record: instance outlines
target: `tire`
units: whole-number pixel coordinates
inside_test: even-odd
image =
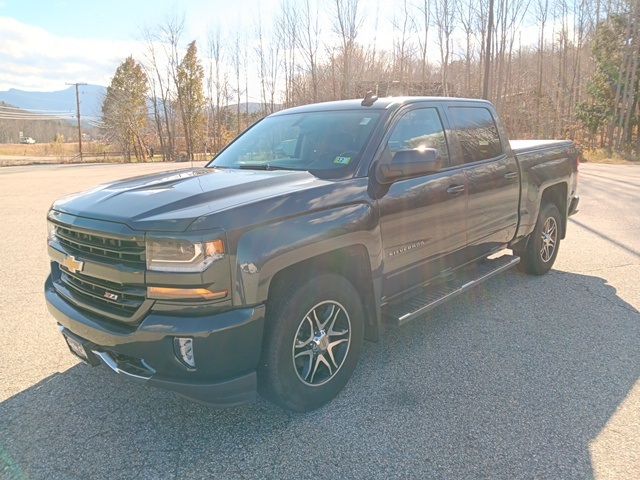
[[[353,373],[361,351],[364,335],[364,311],[358,292],[348,280],[341,276],[327,273],[297,286],[293,283],[281,285],[275,292],[276,298],[269,301],[265,326],[265,338],[261,363],[258,373],[258,388],[261,395],[286,409],[301,412],[317,409],[334,398],[345,385]],[[347,328],[349,332],[340,334]]]
[[[544,203],[541,208],[534,230],[530,235],[523,249],[516,252],[521,256],[521,260],[518,266],[520,270],[528,274],[535,275],[542,275],[548,272],[553,265],[557,256],[560,244],[560,229],[562,222],[560,213],[556,205],[552,203]],[[553,240],[553,245],[549,242]]]

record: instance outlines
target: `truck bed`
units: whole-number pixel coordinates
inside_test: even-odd
[[[566,144],[566,146],[571,146],[572,142],[569,140],[537,140],[510,140],[510,144],[512,151],[517,155],[526,152],[548,148],[553,147],[557,147]]]

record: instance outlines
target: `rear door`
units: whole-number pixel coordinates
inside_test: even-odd
[[[512,239],[517,229],[520,188],[518,165],[508,146],[502,144],[498,126],[492,111],[484,103],[468,104],[459,103],[448,106],[447,113],[458,144],[455,162],[463,167],[468,190],[466,227],[468,243],[466,251],[467,259],[479,258],[500,247]]]
[[[396,152],[406,148],[436,148],[443,160],[444,166],[442,171],[416,178],[398,181],[390,185],[378,200],[384,255],[384,277],[383,296],[388,298],[421,284],[458,263],[452,258],[464,249],[466,243],[465,226],[465,214],[466,200],[463,167],[450,168],[450,156],[442,108],[433,104],[423,104],[399,113],[384,140],[381,162],[392,162]]]

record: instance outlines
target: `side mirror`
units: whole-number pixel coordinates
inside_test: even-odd
[[[399,180],[417,177],[437,172],[441,170],[442,166],[442,160],[437,150],[432,148],[418,149],[403,150],[396,152],[391,162],[384,163],[379,165],[377,171],[378,180],[382,183],[392,183]]]

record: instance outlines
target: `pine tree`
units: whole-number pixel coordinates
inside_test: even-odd
[[[138,159],[146,159],[146,148],[144,140],[144,132],[147,125],[148,114],[146,100],[148,87],[146,75],[141,65],[130,56],[118,67],[112,80],[107,90],[106,96],[102,107],[103,121],[109,138],[120,146],[126,159],[130,162],[132,153]]]
[[[590,133],[592,145],[595,135],[600,131],[600,146],[606,146],[610,152],[615,146],[618,150],[626,144],[630,144],[633,129],[637,123],[637,108],[640,91],[638,87],[638,66],[637,57],[640,53],[640,41],[638,34],[640,19],[635,15],[612,15],[600,24],[594,39],[592,51],[596,69],[587,86],[588,100],[578,105],[577,116]]]
[[[197,51],[196,42],[194,41],[188,45],[187,51],[178,68],[178,100],[184,131],[188,159],[193,161],[196,148],[201,145],[203,138],[205,122],[205,113],[206,101],[204,93],[204,70],[197,56]]]

